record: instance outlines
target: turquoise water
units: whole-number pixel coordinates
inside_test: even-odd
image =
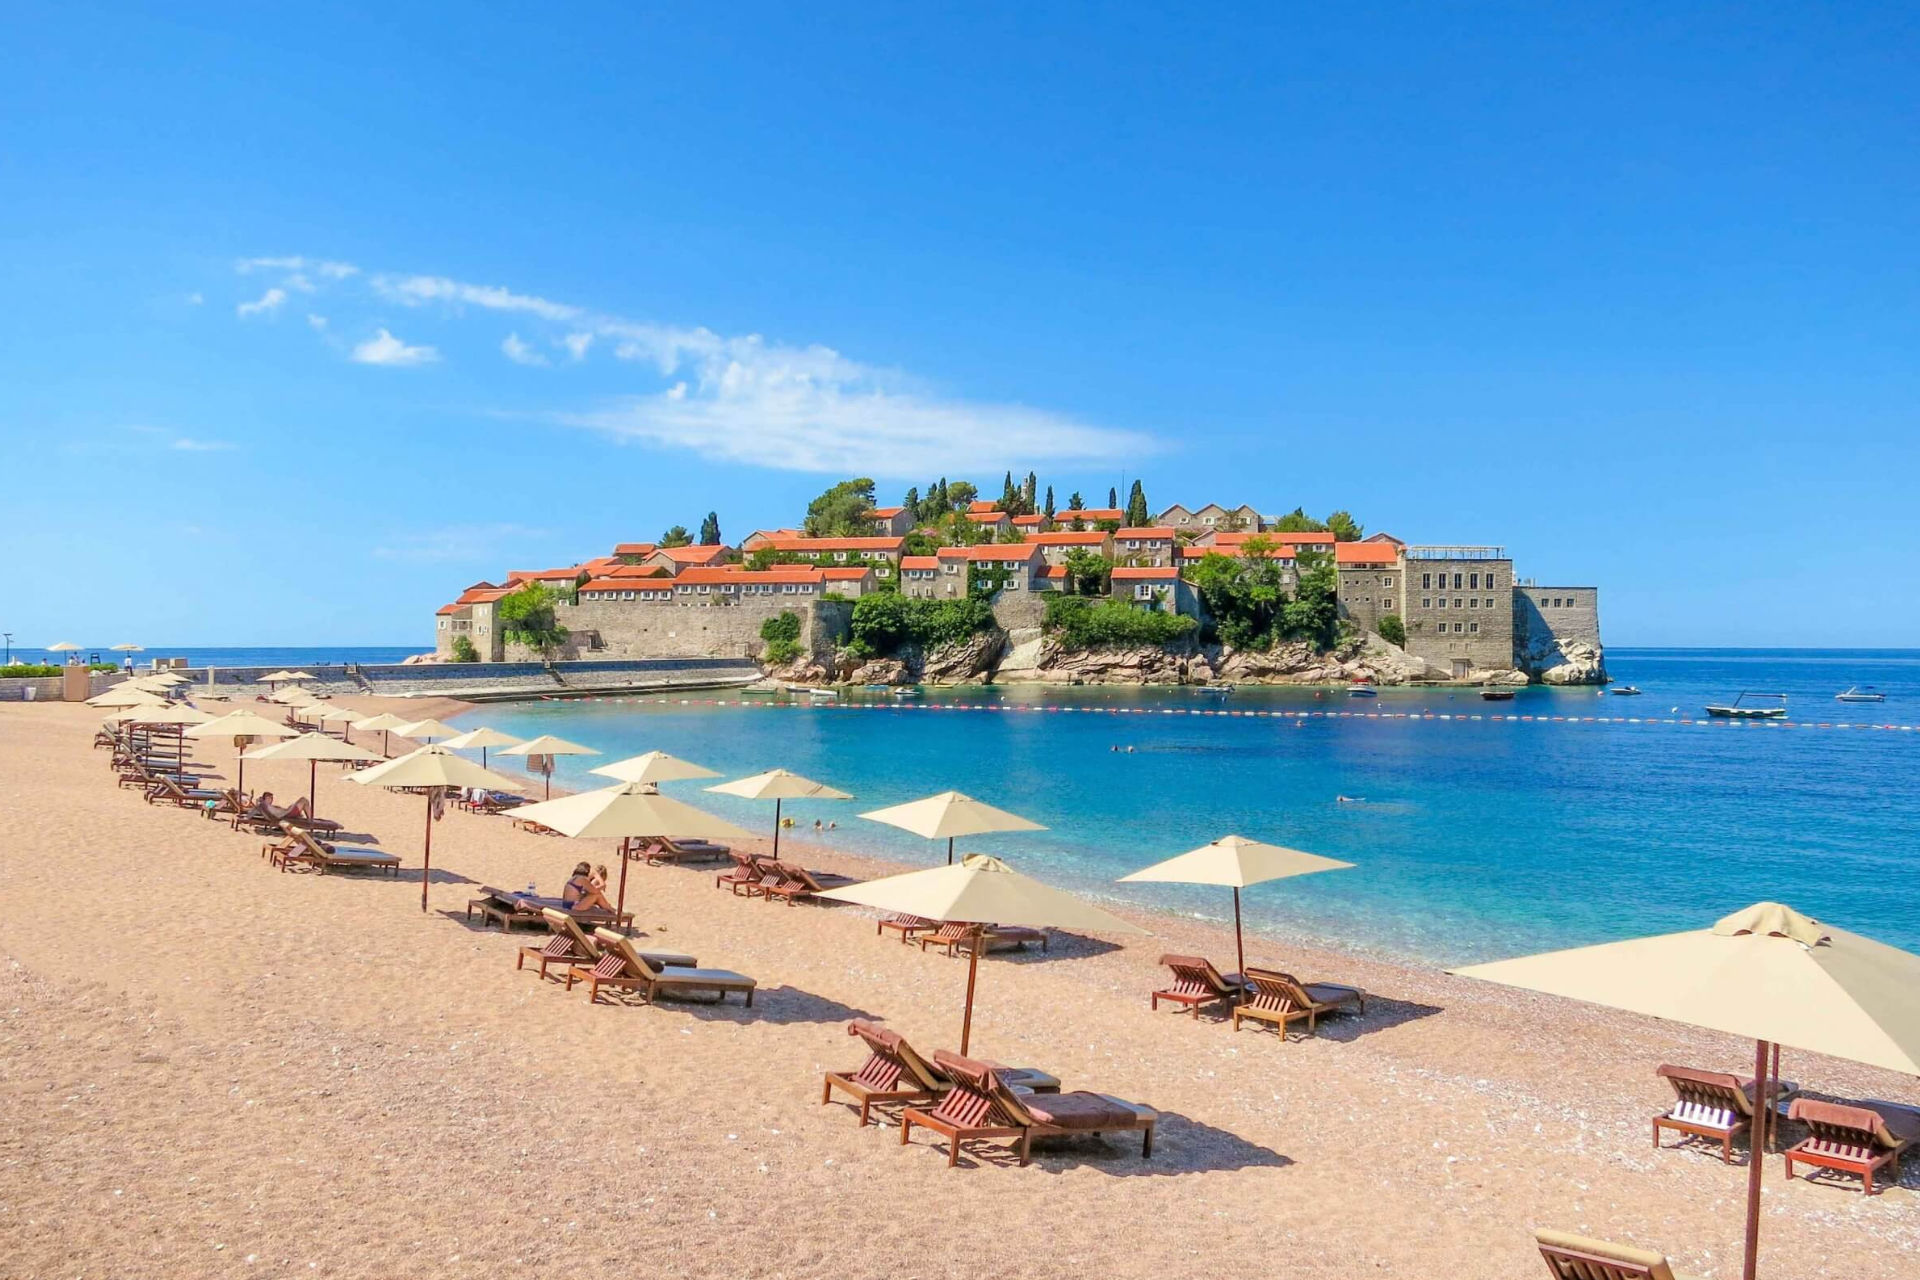
[[[144,667],[154,658],[184,657],[193,668],[270,666],[287,667],[338,665],[350,662],[378,665],[399,663],[409,656],[432,650],[430,645],[394,646],[363,645],[353,646],[210,647],[150,645],[131,655],[113,651],[109,645],[83,646],[78,656],[85,660],[119,663],[129,655],[137,667]],[[15,645],[10,648],[14,661],[62,663],[71,655]]]
[[[1226,890],[1112,883],[1123,873],[1234,831],[1354,862],[1357,868],[1247,890],[1249,922],[1399,957],[1453,963],[1695,926],[1756,899],[1779,899],[1826,920],[1920,951],[1920,718],[1920,651],[1612,651],[1613,675],[1646,691],[1639,699],[1530,688],[1511,703],[1484,703],[1474,694],[1386,691],[1370,701],[1311,691],[1242,690],[1230,697],[1164,689],[964,689],[905,704],[861,694],[845,705],[801,705],[738,697],[489,706],[461,718],[525,736],[549,731],[618,757],[660,748],[735,776],[782,765],[855,793],[855,802],[789,805],[808,835],[815,816],[838,821],[826,843],[924,864],[943,858],[945,848],[856,817],[859,812],[955,787],[1046,824],[1049,831],[963,841],[1053,882],[1144,906],[1230,920]],[[1793,727],[1672,722],[1744,689],[1788,693]],[[672,784],[668,789],[753,828],[770,824],[772,808]],[[1852,684],[1873,684],[1889,695],[1885,705],[1846,707],[1832,694]],[[586,772],[599,759],[564,758],[555,780],[577,788],[600,784]],[[1642,717],[1643,723],[1592,723],[1555,717]]]

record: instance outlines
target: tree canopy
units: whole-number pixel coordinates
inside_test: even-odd
[[[566,597],[538,582],[530,582],[501,598],[496,607],[504,641],[523,643],[547,658],[563,644],[570,634],[569,629],[557,621],[554,607]]]
[[[809,503],[802,530],[808,537],[837,537],[860,536],[871,531],[871,518],[868,514],[875,506],[875,482],[868,477],[840,481]]]
[[[663,532],[658,541],[658,546],[662,548],[675,548],[687,546],[693,544],[693,539],[684,525],[675,525]]]
[[[1131,488],[1126,509],[1126,522],[1129,527],[1145,527],[1150,523],[1151,517],[1142,483],[1136,478]]]
[[[722,540],[718,518],[716,512],[709,512],[702,522],[698,540],[699,544],[705,546],[716,546],[721,544]]]

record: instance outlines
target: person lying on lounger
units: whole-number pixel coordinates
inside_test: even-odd
[[[597,877],[589,863],[583,861],[577,864],[562,893],[562,902],[566,908],[573,911],[598,909],[611,911],[614,905],[605,897],[604,890],[607,880],[605,867],[600,867]]]

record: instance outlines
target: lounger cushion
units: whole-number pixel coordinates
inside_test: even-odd
[[[1313,983],[1315,984],[1302,984],[1304,990],[1316,1003],[1324,1005],[1336,1005],[1346,1003],[1357,1003],[1362,997],[1362,993],[1359,989],[1342,985]]]
[[[1658,1252],[1553,1230],[1541,1229],[1535,1232],[1537,1243],[1552,1248],[1563,1249],[1646,1268],[1652,1280],[1686,1280],[1673,1273],[1664,1255]]]
[[[652,951],[640,951],[641,956],[656,967],[678,969],[695,969],[697,965],[697,958],[690,955]]]
[[[359,848],[337,847],[327,855],[329,861],[348,862],[357,862],[369,864],[381,864],[396,863],[400,861],[398,855],[376,850]]]
[[[1876,1142],[1885,1149],[1901,1150],[1920,1139],[1920,1112],[1897,1104],[1869,1101],[1853,1104],[1830,1103],[1805,1098],[1794,1101],[1789,1113],[1791,1117],[1811,1123],[1850,1128],[1874,1135]]]
[[[1036,1069],[1012,1067],[988,1060],[986,1064],[1002,1082],[1012,1088],[1037,1093],[1058,1093],[1061,1081],[1056,1077]]]
[[[1073,1131],[1091,1131],[1134,1127],[1155,1113],[1106,1095],[1077,1091],[1064,1094],[1023,1096],[1021,1100],[1028,1112],[1040,1123],[1056,1128]]]
[[[732,971],[686,967],[663,967],[660,972],[659,981],[666,984],[699,985],[732,989],[752,989],[757,985],[756,980]]]

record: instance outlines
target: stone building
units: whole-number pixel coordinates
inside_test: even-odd
[[[1215,503],[1207,503],[1192,509],[1177,503],[1161,512],[1154,520],[1155,525],[1171,527],[1181,532],[1198,534],[1217,531],[1258,532],[1263,526],[1262,518],[1256,509],[1248,503],[1230,507]]]
[[[496,620],[496,604],[513,589],[482,581],[468,587],[458,599],[436,610],[435,653],[442,660],[452,659],[454,638],[464,636],[473,643],[481,661],[501,661],[502,643]]]
[[[1179,569],[1171,564],[1163,566],[1117,566],[1111,573],[1110,596],[1136,607],[1170,613],[1194,613],[1191,588],[1181,579]]]
[[[1054,530],[1028,535],[1025,543],[1039,548],[1046,563],[1051,566],[1063,566],[1070,554],[1076,550],[1107,556],[1113,553],[1112,535],[1102,530],[1087,529],[1083,530]]]
[[[1122,527],[1113,534],[1113,556],[1117,564],[1141,567],[1166,568],[1176,564],[1174,530],[1168,526]]]
[[[1501,547],[1490,546],[1407,546],[1401,553],[1401,613],[1407,636],[1406,650],[1437,666],[1443,674],[1461,679],[1474,670],[1508,670],[1515,666],[1514,622],[1515,586],[1512,561]]]
[[[912,510],[903,506],[872,508],[865,515],[872,522],[874,533],[878,536],[903,536],[915,526],[915,516]]]

